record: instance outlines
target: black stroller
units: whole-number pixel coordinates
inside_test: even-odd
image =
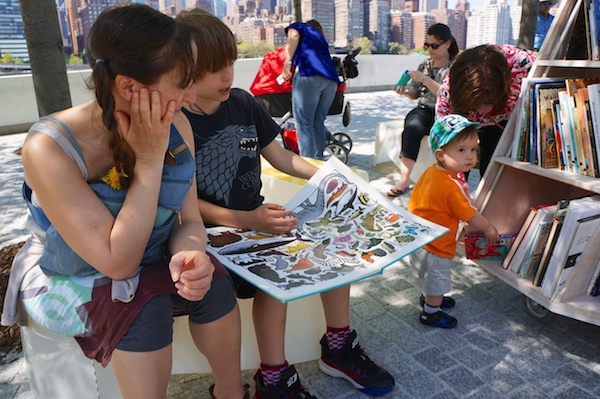
[[[250,90],[258,102],[262,104],[270,115],[275,118],[281,118],[279,122],[283,145],[289,150],[299,153],[296,129],[291,121],[292,115],[292,106],[291,95],[292,89],[291,80],[280,85],[275,81],[281,71],[285,60],[284,49],[282,48],[265,55]],[[349,125],[351,120],[350,104],[345,100],[344,93],[347,79],[358,77],[358,63],[355,58],[361,50],[359,46],[342,59],[334,56],[333,60],[339,75],[342,79],[342,83],[338,89],[327,115],[336,115],[343,114],[342,120],[345,127]],[[324,151],[324,157],[335,156],[346,164],[352,147],[352,140],[346,133],[340,132],[333,133],[326,127],[327,142]]]

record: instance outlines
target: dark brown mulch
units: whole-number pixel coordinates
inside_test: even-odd
[[[12,262],[15,255],[24,243],[20,243],[5,247],[0,250],[0,299],[2,304],[6,291]],[[0,357],[16,348],[20,351],[22,350],[21,345],[20,334],[18,325],[14,325],[9,327],[0,326]],[[0,363],[3,360],[0,358]]]

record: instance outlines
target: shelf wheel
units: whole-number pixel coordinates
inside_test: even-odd
[[[555,316],[555,314],[551,312],[547,309],[532,299],[524,295],[523,297],[525,309],[528,315],[539,322],[543,323],[547,323],[551,321]]]

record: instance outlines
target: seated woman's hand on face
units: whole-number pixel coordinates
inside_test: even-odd
[[[168,147],[171,126],[175,113],[175,101],[169,101],[164,110],[161,102],[160,93],[156,91],[151,91],[147,88],[143,88],[138,92],[134,92],[131,97],[129,115],[122,111],[117,111],[115,114],[120,132],[123,138],[129,145],[135,154],[137,162],[148,162],[163,161]]]
[[[298,218],[292,217],[293,212],[286,209],[278,204],[266,203],[251,211],[250,210],[251,220],[251,226],[252,230],[258,231],[271,234],[285,234],[290,232],[297,227]]]
[[[169,268],[173,282],[174,282],[180,296],[191,301],[197,301],[202,300],[211,286],[214,269],[214,266],[205,252],[194,250],[188,251],[180,251],[172,256],[169,264]]]

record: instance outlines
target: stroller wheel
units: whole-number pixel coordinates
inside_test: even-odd
[[[335,132],[332,136],[333,141],[338,144],[344,147],[348,153],[350,153],[352,149],[352,145],[353,145],[351,138],[347,134],[340,132],[336,133]]]
[[[334,143],[328,143],[325,147],[323,153],[324,157],[326,160],[333,156],[334,156],[344,163],[346,163],[348,159],[348,153],[345,147],[341,146],[340,144]]]

